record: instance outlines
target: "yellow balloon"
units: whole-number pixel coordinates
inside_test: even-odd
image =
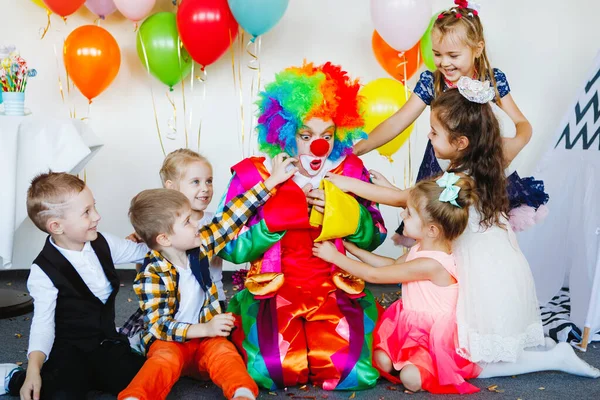
[[[376,126],[391,116],[405,104],[410,94],[401,82],[388,78],[381,78],[370,82],[363,87],[359,93],[363,98],[361,109],[365,120],[365,131],[368,135]],[[414,127],[414,123],[391,141],[381,146],[377,149],[380,154],[389,158],[396,153],[408,138]]]
[[[45,10],[49,11],[49,10],[45,3],[41,0],[30,0],[34,3],[40,7],[44,8]]]

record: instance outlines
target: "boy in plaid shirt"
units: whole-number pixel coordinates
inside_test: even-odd
[[[257,208],[264,204],[276,186],[290,178],[297,170],[291,163],[297,161],[282,154],[277,157],[271,176],[242,195],[234,198],[225,206],[222,214],[216,216],[214,222],[198,230],[196,221],[191,220],[191,207],[188,199],[180,192],[169,189],[156,189],[143,191],[132,200],[129,215],[135,231],[152,249],[146,257],[143,268],[136,278],[134,289],[139,298],[140,309],[129,321],[134,321],[137,315],[143,319],[142,345],[147,357],[146,363],[127,388],[119,394],[119,399],[165,399],[181,375],[209,376],[214,383],[221,387],[227,399],[254,400],[258,394],[258,387],[247,372],[245,364],[233,344],[226,339],[234,325],[234,317],[228,313],[222,313],[215,285],[211,281],[207,260],[218,253],[236,234]]]

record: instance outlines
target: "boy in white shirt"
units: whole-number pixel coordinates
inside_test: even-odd
[[[50,172],[39,175],[33,179],[27,195],[27,208],[29,217],[39,229],[49,234],[43,249],[33,263],[28,280],[28,289],[34,300],[34,314],[31,328],[28,355],[29,363],[27,371],[10,369],[10,363],[0,367],[0,371],[11,378],[0,383],[6,391],[16,395],[20,389],[21,399],[83,399],[91,389],[117,394],[126,387],[142,366],[145,358],[131,351],[126,336],[117,333],[115,325],[115,300],[120,284],[114,265],[142,260],[148,251],[147,246],[106,234],[98,234],[97,227],[100,219],[92,192],[78,177],[65,173]]]
[[[216,286],[211,280],[209,262],[238,232],[259,207],[265,203],[276,186],[290,178],[298,170],[290,165],[295,159],[280,155],[274,159],[272,175],[246,192],[230,200],[212,222],[198,230],[198,222],[192,218],[192,206],[184,194],[173,189],[156,189],[141,191],[131,202],[129,217],[137,235],[153,249],[146,257],[143,268],[136,278],[134,288],[139,300],[140,308],[124,326],[124,331],[134,335],[141,328],[143,352],[147,354],[147,361],[128,387],[118,395],[118,400],[164,400],[181,375],[207,376],[222,389],[226,399],[243,400],[254,400],[258,394],[258,387],[248,373],[245,363],[233,344],[227,339],[234,326],[234,317],[229,313],[222,313]]]

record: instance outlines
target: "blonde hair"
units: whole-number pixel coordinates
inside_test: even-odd
[[[438,199],[445,188],[438,185],[436,181],[440,176],[431,179],[419,181],[409,192],[409,199],[414,206],[421,219],[427,223],[432,223],[438,226],[444,238],[450,241],[455,239],[463,233],[467,226],[469,218],[469,207],[476,202],[477,198],[474,180],[464,174],[456,174],[461,178],[454,184],[460,188],[456,202],[461,207],[458,207],[448,202],[443,202]]]
[[[192,150],[186,148],[182,148],[169,153],[166,157],[159,172],[163,186],[166,186],[166,182],[170,181],[175,183],[180,181],[182,178],[188,165],[194,162],[203,162],[212,168],[212,166],[207,158]]]
[[[155,189],[145,190],[136,195],[131,201],[128,215],[131,223],[138,236],[151,248],[156,249],[157,245],[156,238],[161,234],[173,234],[173,229],[177,218],[181,216],[183,210],[190,207],[189,200],[181,192],[171,189],[162,189]]]
[[[50,218],[62,218],[66,209],[68,208],[68,201],[74,196],[80,193],[86,186],[85,182],[78,178],[77,176],[62,172],[58,173],[50,171],[47,173],[42,173],[34,177],[27,192],[27,199],[26,203],[28,216],[32,220],[36,227],[49,234],[46,225]]]
[[[481,81],[489,80],[494,87],[496,92],[495,100],[498,105],[502,102],[497,88],[493,69],[490,63],[486,52],[483,26],[477,12],[472,9],[464,7],[453,7],[448,10],[441,13],[435,21],[431,32],[439,34],[442,38],[449,33],[455,33],[459,35],[462,42],[475,51],[479,42],[483,42],[484,44],[481,55],[475,58],[475,68],[478,75],[477,79]],[[444,83],[443,74],[437,69],[434,73],[434,85],[436,97],[444,91]]]

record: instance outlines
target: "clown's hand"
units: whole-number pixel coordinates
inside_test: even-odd
[[[313,206],[315,210],[321,213],[324,213],[325,201],[325,192],[321,189],[313,189],[308,192],[307,197],[308,203]]]
[[[397,188],[392,184],[384,177],[384,175],[374,170],[369,170],[370,177],[373,184],[380,186],[392,188]]]
[[[307,200],[308,211],[310,215],[310,211],[312,207],[310,203],[308,201],[308,195],[309,193],[312,189],[312,185],[309,183],[308,183],[302,187],[302,190]]]
[[[336,247],[331,241],[325,241],[321,243],[314,243],[313,251],[313,255],[320,258],[329,263],[334,263],[334,260],[339,253]]]
[[[357,179],[341,175],[331,173],[327,173],[324,178],[332,183],[337,187],[344,192],[352,192],[356,191],[356,187]]]
[[[272,159],[272,169],[271,176],[264,181],[265,186],[269,191],[278,185],[286,181],[291,177],[299,170],[292,164],[298,161],[294,158],[289,157],[286,153],[281,153]]]

